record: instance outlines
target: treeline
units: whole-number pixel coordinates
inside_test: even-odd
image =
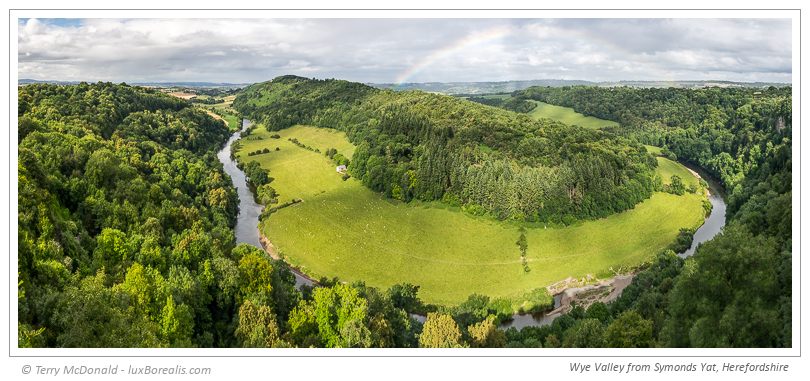
[[[322,279],[323,288],[296,290],[294,276],[283,262],[270,259],[262,250],[245,244],[235,245],[233,229],[238,211],[238,198],[215,155],[230,134],[224,124],[190,107],[187,103],[147,89],[106,83],[69,86],[35,84],[19,88],[18,240],[18,346],[25,347],[280,347],[300,346],[417,347],[423,327],[405,311],[424,311],[415,286],[397,285],[383,291],[360,284],[347,285]],[[266,172],[245,166],[249,178],[269,197],[275,197]],[[478,324],[481,317],[461,319],[462,309],[455,314],[461,323]]]
[[[236,120],[240,122],[244,119],[242,115],[234,109],[230,107],[226,107],[216,108],[211,107],[210,110],[215,113],[221,115],[228,115],[232,116],[237,119]],[[241,128],[241,124],[240,126],[235,126],[234,129],[238,129]]]
[[[190,100],[191,103],[208,105],[212,105],[217,104],[222,102],[222,100],[217,98],[212,97],[204,98],[195,97]]]
[[[174,87],[170,90],[201,95],[206,95],[212,97],[223,97],[236,94],[241,90],[240,88],[218,87]]]
[[[227,345],[233,337],[229,323],[237,305],[218,297],[222,272],[234,264],[230,256],[235,241],[231,229],[238,211],[237,195],[214,154],[230,135],[223,123],[189,107],[186,102],[149,90],[105,83],[83,84],[73,86],[33,85],[19,88],[18,247],[20,346],[61,347],[198,346]]]
[[[644,143],[667,148],[676,156],[699,165],[721,181],[732,195],[741,191],[740,186],[745,176],[767,157],[774,154],[775,147],[790,138],[791,112],[791,87],[761,89],[743,88],[707,88],[703,89],[655,88],[635,88],[621,87],[609,88],[576,86],[558,88],[534,87],[513,93],[516,99],[532,99],[572,108],[581,113],[618,122],[622,126],[613,128],[614,132],[635,138]]]
[[[361,84],[335,80],[313,80],[291,76],[286,76],[246,88],[234,101],[234,107],[252,120],[261,122],[271,130],[280,130],[296,124],[307,124],[343,130],[357,147],[349,166],[349,172],[371,189],[400,200],[441,200],[501,219],[513,219],[562,223],[601,217],[630,208],[651,195],[654,188],[652,177],[656,162],[640,145],[610,134],[573,127],[550,121],[535,121],[527,116],[480,105],[455,98],[416,91],[397,92],[375,89]]]
[[[314,148],[301,142],[296,138],[289,138],[288,141],[299,147],[316,153],[320,153],[320,149]]]
[[[684,261],[670,249],[663,253],[647,268],[636,275],[631,283],[617,300],[607,305],[596,303],[585,308],[576,307],[569,313],[558,318],[549,326],[507,330],[505,334],[507,347],[792,347],[791,211],[790,148],[788,144],[778,147],[778,154],[768,159],[742,183],[746,193],[740,208],[729,205],[728,214],[730,220],[720,235],[698,247],[694,256]],[[688,248],[691,241],[682,245]]]
[[[792,221],[791,217],[792,177],[790,89],[703,89],[699,90],[618,88],[612,89],[576,87],[572,88],[532,88],[523,93],[533,99],[575,108],[579,112],[623,122],[620,132],[651,143],[664,145],[683,158],[707,166],[731,188],[728,197],[727,224],[722,233],[699,247],[694,256],[684,261],[672,252],[663,253],[649,268],[639,273],[617,301],[607,306],[595,305],[587,309],[576,309],[547,327],[507,331],[508,345],[520,346],[757,347],[790,347],[792,343]],[[688,234],[682,234],[673,246],[688,247]],[[710,166],[728,157],[729,166]]]
[[[508,110],[520,113],[530,113],[537,105],[537,104],[528,100],[509,96],[503,98],[478,96],[470,96],[465,99],[470,101],[496,107],[499,107]]]

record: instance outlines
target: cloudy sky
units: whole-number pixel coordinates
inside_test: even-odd
[[[371,19],[28,19],[18,22],[18,78],[126,82],[167,81],[256,82],[286,74],[379,83],[525,80],[532,79],[577,79],[597,81],[630,80],[721,80],[791,82],[791,20],[774,19]]]

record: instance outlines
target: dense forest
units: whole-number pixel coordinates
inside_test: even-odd
[[[527,113],[533,110],[538,105],[524,98],[512,97],[492,97],[470,96],[465,99],[470,101],[487,105],[501,108],[516,112]]]
[[[594,219],[628,209],[650,196],[656,187],[653,177],[656,162],[641,145],[613,134],[573,127],[547,120],[539,123],[524,115],[478,104],[452,97],[413,91],[398,92],[377,89],[361,84],[338,80],[316,80],[284,75],[271,81],[250,86],[238,95],[232,106],[251,119],[261,123],[271,130],[280,130],[300,123],[343,130],[357,147],[348,167],[350,173],[371,189],[400,200],[440,200],[459,206],[474,214],[488,214],[500,219],[570,223],[578,219]]]
[[[748,89],[654,89],[566,87],[562,88],[531,88],[513,95],[573,108],[579,112],[621,122],[618,132],[649,144],[657,144],[717,175],[728,189],[727,225],[721,234],[699,247],[695,255],[685,261],[670,251],[661,254],[650,267],[639,273],[617,301],[606,306],[598,303],[584,309],[580,307],[546,327],[506,332],[510,346],[753,347],[791,347],[792,279],[791,207],[792,187],[790,88]]]
[[[415,286],[397,285],[385,290],[324,280],[318,288],[296,289],[293,275],[283,262],[270,259],[262,249],[235,243],[233,230],[238,206],[236,193],[215,155],[230,135],[225,125],[184,101],[150,90],[123,85],[83,83],[69,86],[37,84],[19,87],[18,246],[18,345],[24,347],[413,347],[445,341],[440,333],[422,333],[422,326],[405,311],[425,311]],[[495,330],[487,314],[469,315],[470,303],[432,315],[426,322],[430,330],[450,328],[462,335],[452,341],[453,345],[481,345]],[[446,324],[451,314],[469,325]]]
[[[461,182],[479,178],[469,172],[510,175],[487,180],[506,187],[516,187],[521,176],[561,176],[579,191],[609,190],[609,198],[581,193],[580,198],[564,196],[554,210],[533,218],[588,218],[614,209],[598,202],[624,200],[629,207],[652,189],[649,158],[632,139],[661,144],[682,158],[707,166],[728,185],[728,224],[720,235],[699,247],[695,255],[685,261],[667,250],[639,274],[616,302],[575,308],[549,326],[502,331],[496,327],[512,310],[499,301],[475,294],[457,307],[423,306],[416,286],[401,284],[385,290],[324,279],[317,288],[296,289],[293,275],[283,262],[271,260],[260,248],[235,243],[233,229],[237,212],[237,196],[215,155],[230,135],[225,125],[182,101],[148,89],[105,83],[64,86],[37,84],[19,87],[18,160],[18,338],[20,347],[422,347],[786,347],[791,346],[792,174],[790,92],[782,89],[756,91],[729,89],[670,90],[684,101],[658,116],[651,111],[662,101],[642,101],[669,90],[620,89],[628,98],[606,95],[619,118],[589,114],[622,122],[622,127],[606,134],[513,116],[510,112],[443,97],[412,92],[394,93],[341,81],[313,81],[287,77],[255,86],[237,100],[243,112],[278,129],[299,122],[343,129],[358,146],[349,168],[369,186],[396,198],[456,199],[502,217],[522,217],[491,198],[516,194],[467,195]],[[603,89],[527,89],[528,98],[571,106],[600,103],[571,95],[610,92]],[[686,110],[723,110],[712,124]],[[594,184],[576,183],[574,175],[597,177],[610,174],[616,178]],[[707,164],[726,154],[737,164],[713,168]],[[428,313],[423,325],[412,318],[408,312]],[[585,159],[596,160],[600,168],[576,166]],[[522,150],[532,140],[540,141],[535,150]],[[490,197],[491,204],[477,203],[478,197]]]
[[[576,86],[555,88],[545,87],[534,87],[514,93],[514,99],[531,99],[571,108],[583,114],[619,122],[622,126],[612,129],[617,133],[635,138],[643,143],[667,148],[679,158],[695,163],[722,181],[731,195],[739,192],[745,175],[774,153],[775,147],[790,137],[791,113],[791,87],[785,87],[760,89],[746,88],[707,88],[703,89],[603,87]]]
[[[519,331],[513,328],[506,331],[507,346],[514,347],[790,347],[792,342],[791,317],[792,313],[790,167],[790,145],[779,147],[780,154],[766,160],[757,171],[743,182],[743,187],[751,190],[740,208],[729,211],[729,222],[720,235],[700,246],[693,257],[683,260],[670,250],[660,254],[650,266],[637,274],[619,298],[610,304],[595,303],[585,308],[579,306],[547,326],[525,328]]]

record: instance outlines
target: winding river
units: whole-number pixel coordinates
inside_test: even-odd
[[[683,253],[678,254],[683,258],[691,257],[699,245],[715,237],[722,229],[726,223],[726,204],[723,198],[724,195],[722,186],[713,178],[700,168],[684,161],[680,163],[697,174],[708,183],[708,198],[712,206],[712,211],[701,227],[695,232],[691,247]]]
[[[601,300],[607,302],[614,300],[620,296],[624,288],[632,282],[632,275],[617,276],[617,277],[597,285],[566,289],[563,293],[555,294],[553,310],[536,314],[514,315],[512,320],[503,323],[499,328],[506,329],[513,327],[519,329],[530,326],[541,326],[551,324],[554,319],[567,312],[571,302],[576,300],[578,294],[590,292],[597,290],[610,290],[610,294]],[[706,181],[708,185],[708,198],[713,207],[710,214],[694,234],[691,247],[684,252],[678,254],[682,259],[692,256],[699,245],[715,237],[726,224],[726,205],[722,186],[713,178],[700,168],[690,163],[681,161],[680,163],[689,169],[697,176]]]
[[[244,172],[237,167],[236,161],[231,158],[231,144],[240,138],[242,132],[251,126],[251,122],[244,118],[242,128],[231,136],[217,156],[222,163],[225,171],[232,180],[239,196],[239,212],[235,229],[236,243],[246,243],[265,250],[261,243],[258,225],[263,206],[256,202],[248,185]],[[501,325],[502,330],[512,327],[519,329],[529,326],[541,326],[550,324],[557,317],[567,312],[571,304],[581,294],[609,289],[611,293],[603,300],[610,301],[618,297],[626,286],[632,282],[632,275],[616,277],[598,284],[575,288],[569,288],[554,296],[554,305],[552,311],[536,314],[517,314]],[[695,232],[692,245],[686,252],[679,254],[683,259],[693,255],[698,245],[711,239],[720,232],[725,224],[726,203],[723,199],[722,187],[702,170],[688,163],[681,163],[706,181],[709,186],[709,200],[714,208],[699,229]],[[312,286],[315,282],[294,270],[297,286],[307,285]],[[410,314],[413,318],[421,322],[426,318],[422,315]]]
[[[252,124],[248,119],[243,119],[241,130],[234,133],[225,144],[221,151],[218,152],[217,157],[222,164],[225,172],[231,179],[237,191],[239,199],[239,212],[235,229],[236,242],[249,244],[264,250],[260,240],[260,235],[258,227],[259,223],[259,217],[263,210],[263,206],[256,202],[248,185],[244,172],[238,168],[236,160],[231,158],[231,144],[241,137],[241,132],[249,128]],[[313,285],[314,281],[293,270],[296,280],[296,285],[299,287],[303,285]]]

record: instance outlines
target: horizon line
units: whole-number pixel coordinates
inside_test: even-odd
[[[730,83],[741,83],[746,84],[763,83],[788,84],[792,85],[792,81],[788,82],[778,81],[750,81],[719,79],[662,79],[658,80],[652,79],[630,79],[608,80],[571,79],[551,78],[536,78],[534,79],[485,80],[477,81],[440,81],[406,82],[402,83],[394,82],[385,82],[363,81],[346,80],[346,81],[366,84],[381,85],[388,85],[398,87],[409,85],[430,84],[478,83],[500,83],[519,82],[548,81],[587,82],[596,84],[609,83],[634,82],[669,82],[673,83],[686,82],[707,82]],[[234,82],[207,80],[132,80],[134,81],[103,80],[48,79],[24,78],[18,78],[17,82],[25,81],[48,82],[94,83],[101,82],[135,84],[167,84],[200,83],[227,85],[246,85],[270,81],[283,75],[279,75],[269,79],[257,81]],[[335,77],[328,77],[322,78],[301,76],[302,78],[323,79],[342,79]]]

